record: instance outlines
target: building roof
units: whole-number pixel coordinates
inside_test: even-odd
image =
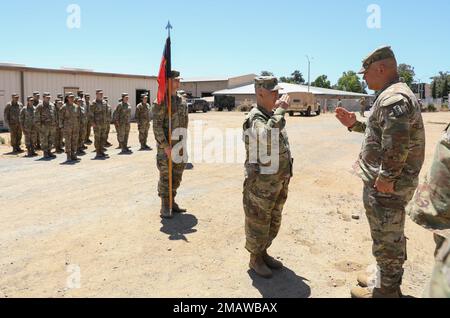
[[[202,77],[198,77],[188,78],[183,79],[180,81],[184,83],[199,82],[218,82],[229,81],[229,80],[242,78],[248,76],[252,77],[256,77],[258,75],[251,73],[253,74],[248,74],[236,76],[227,77],[225,76]]]
[[[372,96],[367,94],[362,94],[350,92],[331,89],[328,89],[310,86],[310,92],[316,95],[339,96],[355,98],[362,97],[367,97]],[[242,86],[235,88],[231,89],[227,89],[214,92],[213,95],[255,95],[255,89],[253,84]],[[308,93],[308,85],[302,85],[286,83],[281,83],[279,84],[283,89],[280,93]]]
[[[66,74],[81,75],[105,76],[114,77],[136,78],[145,79],[156,79],[156,76],[144,75],[140,75],[126,74],[116,73],[96,72],[91,70],[72,68],[51,69],[43,68],[28,67],[24,65],[16,64],[0,63],[0,70],[19,71],[28,71],[35,72],[54,73]]]

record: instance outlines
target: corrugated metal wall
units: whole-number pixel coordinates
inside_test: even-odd
[[[139,101],[136,100],[136,90],[151,90],[151,96],[150,101],[156,100],[158,86],[156,79],[133,78],[80,74],[82,75],[67,74],[61,73],[61,74],[49,72],[25,72],[24,83],[25,94],[29,95],[34,91],[40,91],[42,93],[47,91],[51,93],[53,97],[60,93],[64,93],[64,88],[78,88],[91,95],[91,99],[95,99],[95,89],[104,89],[104,95],[109,97],[109,102],[114,110],[117,105],[122,93],[125,92],[130,95],[130,103],[132,107],[134,117],[136,105]]]
[[[20,71],[12,71],[0,70],[0,129],[7,128],[3,126],[4,124],[4,110],[6,105],[11,99],[11,95],[15,93],[21,94],[20,87]]]

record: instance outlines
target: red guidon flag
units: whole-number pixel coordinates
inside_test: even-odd
[[[158,79],[159,88],[158,89],[157,102],[160,106],[164,102],[167,93],[168,85],[168,79],[170,78],[171,70],[171,41],[170,36],[167,39],[162,60],[159,72]]]

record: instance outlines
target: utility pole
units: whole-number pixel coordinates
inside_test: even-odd
[[[307,54],[306,57],[308,61],[308,92],[310,92],[310,84],[311,86],[310,76],[311,60],[313,60],[313,57],[310,58]]]

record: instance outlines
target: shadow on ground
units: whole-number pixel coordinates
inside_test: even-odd
[[[162,225],[160,231],[165,234],[169,235],[169,240],[181,240],[189,242],[186,236],[197,232],[197,230],[193,228],[198,224],[198,219],[194,215],[188,214],[175,214],[173,219],[162,219],[161,223]]]

